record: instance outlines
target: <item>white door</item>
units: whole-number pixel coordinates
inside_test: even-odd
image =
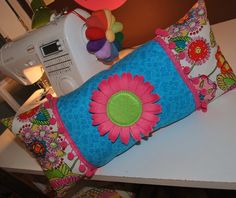
[[[24,11],[19,5],[17,1],[12,1],[13,3],[12,7],[15,9],[16,9],[17,13],[21,19],[20,21],[15,14],[11,9],[5,0],[0,0],[0,32],[3,36],[13,40],[27,32],[27,29],[30,29],[31,24],[31,20],[29,18],[24,12]],[[11,3],[11,1],[8,2]],[[24,25],[21,24],[23,23]],[[21,21],[22,19],[22,23]]]

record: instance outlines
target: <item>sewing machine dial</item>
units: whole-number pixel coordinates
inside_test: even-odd
[[[44,61],[45,68],[50,80],[54,82],[50,82],[54,84],[58,84],[57,88],[61,89],[60,90],[60,92],[62,92],[65,94],[76,88],[76,84],[73,79],[69,77],[71,72],[72,72],[72,68],[73,66],[72,61],[68,53],[64,53],[64,54],[58,56],[54,56],[56,57]]]
[[[76,88],[75,84],[76,86],[76,83],[72,78],[68,77],[62,77],[59,82],[59,86],[62,92],[65,94],[69,93],[70,91],[75,89]]]

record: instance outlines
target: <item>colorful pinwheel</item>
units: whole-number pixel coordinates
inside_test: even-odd
[[[94,54],[97,58],[99,60],[105,63],[109,63],[113,61],[119,55],[119,51],[122,47],[123,35],[121,32],[123,30],[123,26],[122,23],[116,21],[115,17],[111,14],[111,11],[107,10],[102,10],[94,12],[90,16],[86,21],[87,28],[86,32],[86,36],[89,41],[87,44],[87,48],[88,52]]]

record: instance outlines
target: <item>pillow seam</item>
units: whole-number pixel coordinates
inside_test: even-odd
[[[197,89],[195,88],[189,79],[184,73],[182,69],[181,63],[177,60],[173,53],[169,48],[168,46],[163,39],[157,36],[157,37],[154,38],[155,41],[158,42],[165,51],[169,57],[176,68],[176,69],[192,93],[195,101],[196,107],[197,110],[201,109],[201,105],[200,98],[199,98]]]

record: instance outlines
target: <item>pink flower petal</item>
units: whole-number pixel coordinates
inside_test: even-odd
[[[136,124],[137,125],[141,127],[145,132],[149,134],[152,130],[152,128],[155,124],[156,123],[145,120],[141,118],[140,118]]]
[[[136,124],[135,124],[131,126],[130,129],[131,134],[133,138],[137,141],[141,141],[141,136],[140,132],[139,127],[138,128]]]
[[[121,142],[125,143],[123,144],[128,144],[130,137],[130,128],[128,127],[121,127],[120,136]]]
[[[143,111],[146,112],[152,112],[156,114],[162,113],[161,112],[162,110],[161,105],[157,104],[153,104],[147,103],[148,104],[144,104],[143,107]]]
[[[98,86],[101,92],[108,97],[110,97],[114,92],[111,88],[107,80],[102,80],[100,84]]]
[[[121,77],[119,82],[120,86],[120,89],[123,90],[127,90],[128,89],[129,81],[130,76],[128,76],[128,73],[123,73]]]
[[[141,84],[138,86],[137,87],[135,92],[137,96],[141,97],[141,96],[145,94],[145,93],[148,89],[150,87],[150,83],[148,82],[144,82],[146,83]]]
[[[108,82],[111,88],[114,92],[120,91],[119,78],[120,77],[116,74],[112,76],[111,75],[108,79]]]
[[[91,103],[90,101],[90,106],[91,106],[89,110],[89,112],[94,113],[106,113],[106,106],[93,101]]]
[[[145,93],[144,91],[144,94],[151,94],[151,93],[154,89],[154,85],[153,87],[150,83],[150,85],[147,89]]]
[[[97,102],[98,103],[106,105],[105,104],[107,103],[108,99],[108,97],[104,95],[101,91],[95,90],[93,93],[92,97],[90,98],[93,100]]]
[[[109,132],[112,128],[114,126],[113,123],[110,122],[110,120],[107,121],[99,125],[98,128],[99,131],[101,136],[102,136]]]
[[[132,75],[129,71],[127,74],[128,81],[131,82],[132,79]]]
[[[151,85],[150,82],[146,82],[144,83],[145,87],[145,92],[142,94],[151,93],[154,88],[155,87]]]
[[[158,116],[153,114],[154,113],[147,112],[143,112],[141,117],[146,120],[154,123],[157,123],[160,119]]]
[[[109,121],[109,119],[105,113],[103,114],[93,114],[92,116],[93,122],[92,123],[93,125],[97,125],[107,121],[108,119]]]
[[[140,132],[146,137],[148,137],[150,133],[150,131],[148,131],[140,127],[138,128],[140,128]]]
[[[143,104],[148,103],[153,103],[159,100],[160,98],[158,94],[144,94],[141,98]]]
[[[119,128],[121,127],[115,126],[114,125],[113,130],[112,128],[108,135],[108,138],[113,142],[115,142],[117,139],[119,135],[121,129]]]
[[[129,90],[133,92],[135,92],[136,88],[142,83],[143,83],[144,78],[142,77],[144,76],[139,76],[135,75],[132,81],[130,82],[129,86]]]

